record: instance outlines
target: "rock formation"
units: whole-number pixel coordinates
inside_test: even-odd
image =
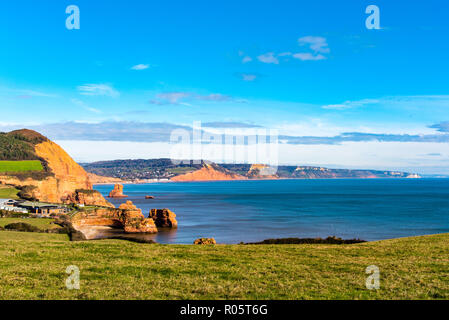
[[[214,245],[216,244],[216,240],[213,238],[201,238],[194,241],[194,245]]]
[[[120,206],[119,209],[123,210],[122,218],[121,220],[123,224],[125,233],[157,233],[158,231],[155,222],[152,218],[145,218],[141,210],[136,207],[131,201],[128,201]]]
[[[115,184],[114,187],[114,189],[110,192],[108,197],[111,198],[127,198],[128,196],[123,194],[123,185],[121,184]]]
[[[188,173],[182,175],[176,176],[170,180],[178,182],[199,181],[211,181],[234,180],[243,180],[247,178],[238,174],[234,173],[215,164],[204,163],[201,169]]]
[[[155,223],[153,219],[144,217],[141,210],[136,207],[131,201],[127,201],[118,208],[98,208],[91,210],[82,210],[78,212],[71,217],[71,224],[75,230],[79,231],[87,235],[89,234],[91,227],[110,227],[122,229],[126,233],[157,233],[158,231]],[[89,240],[89,235],[85,237]]]
[[[92,185],[85,170],[79,165],[58,145],[35,131],[24,129],[2,134],[3,140],[11,144],[3,146],[10,149],[3,153],[7,160],[40,160],[45,170],[41,172],[32,172],[12,174],[0,174],[0,183],[11,185],[21,188],[27,187],[30,197],[40,201],[54,203],[63,203],[70,199],[76,199],[76,190],[92,190]],[[100,195],[95,197],[92,204],[99,205],[103,205],[107,204],[103,197]]]
[[[151,209],[150,212],[149,217],[153,219],[157,227],[168,228],[177,228],[178,224],[175,213],[168,209]]]
[[[94,206],[94,205],[98,206],[109,207],[114,208],[114,206],[110,203],[104,199],[104,198],[99,191],[95,190],[78,189],[70,196],[65,200],[65,203],[69,204],[71,203],[75,203],[87,206]]]

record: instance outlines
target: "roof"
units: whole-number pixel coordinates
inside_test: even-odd
[[[42,208],[57,208],[61,206],[54,204],[52,204],[37,202],[26,201],[21,203],[20,202],[19,206],[24,207]]]

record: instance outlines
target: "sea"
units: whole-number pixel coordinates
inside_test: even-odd
[[[151,208],[168,208],[177,214],[178,230],[163,230],[157,234],[149,236],[155,242],[169,244],[192,244],[195,239],[203,237],[215,238],[218,243],[229,244],[253,242],[276,238],[310,238],[334,236],[346,239],[360,239],[369,241],[449,232],[449,179],[318,179],[314,180],[259,180],[202,182],[134,184],[124,184],[124,193],[130,197],[123,199],[108,199],[116,206],[130,199],[147,217]],[[96,185],[95,188],[106,197],[114,185]],[[152,200],[144,199],[146,195],[155,196]]]

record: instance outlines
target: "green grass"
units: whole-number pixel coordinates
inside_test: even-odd
[[[400,239],[351,245],[221,245],[211,246],[140,244],[116,240],[108,240],[84,242],[69,242],[66,235],[0,232],[0,299],[426,299],[449,299],[449,234]],[[65,288],[66,268],[71,265],[80,267],[81,290],[69,290]],[[371,291],[365,288],[366,267],[374,264],[380,268],[380,289]]]
[[[176,168],[171,168],[167,170],[170,172],[176,174],[184,174],[192,172],[196,170],[197,170],[197,168],[191,167],[178,167]]]
[[[0,199],[19,199],[18,194],[19,190],[15,188],[11,187],[4,188],[0,187]]]
[[[0,161],[0,172],[18,172],[39,171],[43,171],[43,167],[41,162],[37,160],[27,160],[25,161]]]
[[[55,219],[37,218],[0,218],[0,227],[4,227],[9,224],[14,223],[26,223],[39,228],[42,230],[61,228],[60,226],[53,224],[54,220]]]

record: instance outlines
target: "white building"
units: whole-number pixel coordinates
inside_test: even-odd
[[[28,210],[27,210],[23,208],[19,208],[14,206],[16,203],[16,201],[11,199],[0,199],[0,210],[3,210],[13,212],[24,213],[28,213]]]

